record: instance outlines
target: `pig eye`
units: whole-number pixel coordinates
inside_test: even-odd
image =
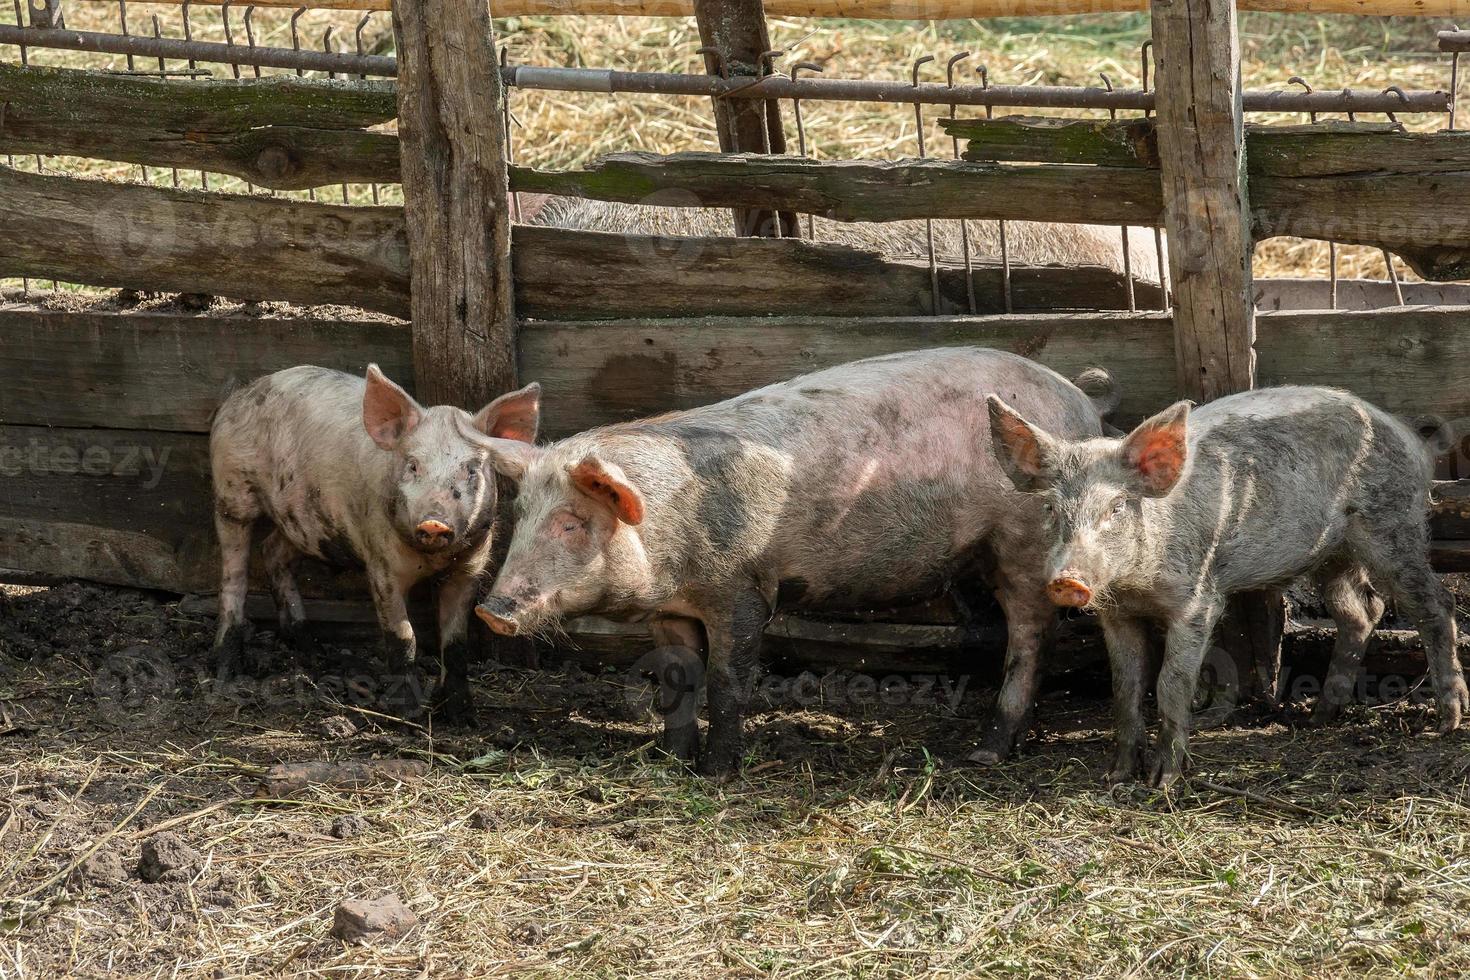
[[[419,469],[418,463],[414,458],[409,458],[406,463],[406,469],[409,474],[414,476],[418,475]]]
[[[476,461],[472,461],[467,464],[466,469],[469,476],[473,477],[479,474],[479,463]]]

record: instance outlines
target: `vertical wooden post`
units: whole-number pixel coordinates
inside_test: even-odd
[[[425,404],[451,403],[474,411],[493,396],[514,387],[516,371],[508,199],[508,169],[502,117],[503,95],[487,4],[455,0],[394,0],[392,5],[398,64],[397,83],[402,176],[411,276],[411,305],[416,396]]]
[[[1201,402],[1253,387],[1255,330],[1250,267],[1252,244],[1247,197],[1239,44],[1233,0],[1152,0],[1153,34],[1158,62],[1157,93],[1158,131],[1173,284],[1177,366],[1183,395]]]
[[[1253,247],[1248,202],[1239,41],[1234,0],[1152,0],[1152,28],[1158,62],[1157,91],[1158,130],[1174,301],[1177,370],[1182,394],[1201,403],[1255,386],[1255,323],[1251,263]],[[1232,600],[1216,639],[1233,663],[1238,699],[1277,696],[1285,600],[1279,591],[1238,595]]]
[[[452,403],[474,412],[493,397],[516,387],[516,339],[510,254],[511,223],[503,110],[504,98],[487,3],[458,0],[392,0],[392,14],[398,62],[397,94],[402,177],[411,281],[412,342],[416,397],[425,405]],[[469,636],[471,653],[510,662],[534,663],[534,653],[524,641],[501,642],[472,615]],[[501,480],[494,563],[497,568],[508,542],[509,487]]]
[[[715,49],[721,57],[705,53],[706,69],[709,74],[720,74],[721,70],[731,78],[754,78],[763,74],[760,55],[771,48],[761,0],[694,0],[694,10],[703,46]],[[717,99],[713,102],[720,147],[723,152],[737,152],[783,154],[786,143],[777,100]],[[734,213],[737,235],[776,237],[778,215],[773,211],[736,209]],[[779,237],[799,237],[799,229],[794,212],[779,212]]]

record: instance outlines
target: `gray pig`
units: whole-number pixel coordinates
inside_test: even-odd
[[[1040,650],[1057,616],[1043,592],[1039,501],[1015,491],[990,451],[985,395],[998,390],[1052,427],[1079,439],[1100,436],[1100,413],[1088,396],[1051,370],[1014,354],[975,347],[899,353],[844,365],[771,386],[710,406],[592,430],[542,448],[467,434],[490,450],[495,468],[517,482],[516,524],[506,561],[478,614],[500,634],[533,634],[562,617],[593,613],[629,620],[649,620],[660,645],[708,652],[704,673],[711,722],[699,769],[710,774],[728,773],[741,759],[742,718],[753,686],[760,636],[777,607],[827,608],[881,607],[940,593],[952,578],[988,565],[1010,627],[1005,680],[991,728],[973,759],[993,763],[1008,753],[1034,702]],[[687,760],[699,753],[695,711],[665,706],[664,748]]]
[[[1157,686],[1161,730],[1150,780],[1161,787],[1177,779],[1186,761],[1190,708],[1200,670],[1228,595],[1282,585],[1307,574],[1317,579],[1339,632],[1315,719],[1333,718],[1351,694],[1369,635],[1384,607],[1373,588],[1393,597],[1418,626],[1425,645],[1444,732],[1457,728],[1470,702],[1456,654],[1453,600],[1430,567],[1425,510],[1433,463],[1423,442],[1405,425],[1351,394],[1326,388],[1287,387],[1247,392],[1218,400],[1192,412],[1184,401],[1147,420],[1124,439],[1076,440],[995,396],[989,400],[995,449],[1019,489],[1031,492],[1047,510],[1046,589],[1055,604],[1097,610],[1105,632],[1113,674],[1119,748],[1110,779],[1130,780],[1142,766],[1147,621],[1165,625],[1165,655]]]
[[[305,617],[292,569],[302,555],[365,569],[385,639],[390,673],[402,679],[416,658],[416,639],[406,611],[405,594],[421,579],[438,576],[439,640],[445,678],[439,708],[445,720],[467,720],[474,715],[467,680],[466,624],[475,586],[489,559],[497,493],[493,471],[485,470],[486,452],[460,435],[460,425],[483,437],[534,442],[539,423],[540,388],[535,384],[499,397],[474,416],[450,405],[425,408],[370,364],[365,379],[320,367],[298,366],[259,379],[229,395],[215,416],[210,441],[217,531],[222,551],[222,577],[216,655],[223,675],[236,670],[245,650],[244,604],[253,524],[264,516],[275,526],[261,546],[283,636],[300,641]]]

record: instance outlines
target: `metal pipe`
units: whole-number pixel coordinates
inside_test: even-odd
[[[1107,91],[1098,87],[1029,86],[955,86],[929,82],[916,87],[900,81],[790,77],[773,74],[757,80],[677,73],[631,72],[601,69],[517,66],[504,71],[504,82],[522,89],[739,98],[872,102],[898,104],[993,106],[1032,108],[1154,110],[1155,94],[1136,90]],[[68,30],[23,28],[0,24],[0,44],[115,54],[243,64],[252,66],[392,77],[396,75],[396,60],[391,57],[265,47],[243,49],[216,42],[153,38]],[[1448,112],[1450,95],[1442,91],[1410,91],[1401,96],[1396,93],[1247,91],[1243,97],[1246,112]]]
[[[1461,52],[1470,51],[1470,31],[1464,31],[1457,29],[1441,31],[1437,33],[1439,48],[1442,52]]]

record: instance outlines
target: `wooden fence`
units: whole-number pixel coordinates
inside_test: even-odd
[[[1137,418],[1184,394],[1202,399],[1257,384],[1328,384],[1350,389],[1396,413],[1447,420],[1470,419],[1470,318],[1449,308],[1255,314],[1248,256],[1254,241],[1283,234],[1387,247],[1431,280],[1470,276],[1470,135],[1414,134],[1384,123],[1249,128],[1242,117],[1234,9],[1228,2],[1153,3],[1160,69],[1157,118],[1110,122],[1013,118],[949,121],[947,131],[968,143],[961,161],[821,161],[751,153],[771,102],[719,117],[723,154],[614,154],[582,170],[551,172],[510,166],[503,143],[500,86],[485,7],[446,0],[402,0],[397,15],[398,82],[335,82],[288,78],[177,82],[0,63],[0,154],[55,154],[231,174],[268,189],[295,190],[353,182],[403,182],[405,207],[369,207],[128,185],[0,167],[0,273],[111,287],[353,307],[385,315],[358,319],[55,311],[0,303],[0,567],[195,593],[216,587],[206,439],[210,415],[227,390],[260,374],[307,361],[357,372],[374,360],[425,398],[475,405],[520,377],[543,381],[549,435],[720,399],[797,373],[882,352],[933,345],[978,344],[1018,351],[1068,374],[1102,364],[1122,386],[1121,419]],[[993,263],[938,268],[937,304],[927,264],[791,237],[674,239],[510,225],[505,201],[511,191],[726,208],[753,215],[817,214],[848,222],[921,218],[1018,219],[1167,226],[1171,242],[1172,313],[1128,312],[1130,285],[1106,268],[1014,268],[1009,276]],[[1434,516],[1436,560],[1446,570],[1470,570],[1470,491],[1447,483]],[[758,48],[764,29],[757,0],[711,0],[693,5],[712,40],[726,50]],[[1138,309],[1167,305],[1152,283],[1132,285]],[[319,571],[316,594],[339,595],[344,585]],[[437,58],[442,50],[463,51],[464,65]],[[399,135],[372,128],[398,118]]]

